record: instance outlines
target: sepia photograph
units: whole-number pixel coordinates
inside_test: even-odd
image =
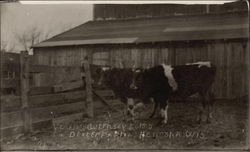
[[[249,2],[245,0],[226,0],[222,1],[210,0],[198,0],[183,1],[177,0],[145,1],[71,1],[57,0],[53,1],[9,0],[0,3],[1,18],[0,85],[0,151],[182,151],[250,151],[250,110],[249,106],[250,82],[249,20]]]

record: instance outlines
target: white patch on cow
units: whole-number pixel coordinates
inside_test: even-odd
[[[135,73],[137,73],[141,72],[141,69],[137,69],[136,68]]]
[[[164,118],[163,123],[166,124],[168,120],[168,104],[165,108],[164,114]]]
[[[142,102],[140,102],[136,104],[134,109],[141,108],[145,106]]]
[[[171,87],[172,87],[173,91],[177,90],[178,87],[176,82],[173,76],[172,72],[173,68],[172,67],[168,65],[162,64],[162,65],[164,69],[164,73],[167,78],[168,78],[168,82]]]
[[[163,119],[162,123],[166,124],[168,120],[168,105],[166,105],[165,109],[161,109],[161,116]]]
[[[161,116],[161,117],[165,118],[165,110],[163,109],[162,108],[160,112]]]
[[[128,98],[127,103],[127,110],[131,115],[133,118],[135,114],[134,115],[135,105],[134,99],[130,98]],[[130,110],[129,106],[133,106],[132,110],[131,108]]]
[[[186,63],[186,65],[198,65],[199,68],[203,66],[211,67],[211,62],[209,61],[201,61],[197,62],[191,63]]]
[[[105,71],[110,70],[110,67],[102,67],[102,71]]]
[[[135,103],[133,99],[132,98],[128,98],[127,103],[129,105],[133,105],[133,107]]]

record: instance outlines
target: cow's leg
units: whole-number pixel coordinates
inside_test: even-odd
[[[123,115],[123,120],[126,121],[128,117],[128,113],[127,108],[128,110],[128,105],[126,104],[124,104]]]
[[[210,123],[210,118],[212,118],[212,114],[211,110],[213,103],[213,96],[211,92],[206,90],[204,91],[202,91],[199,93],[201,97],[202,108],[199,113],[199,117],[198,122],[201,122],[202,118],[202,114],[203,114],[205,110],[206,114],[205,116],[206,118],[206,122],[209,123]]]
[[[134,114],[135,108],[135,104],[134,99],[130,98],[127,100],[127,107],[126,111],[127,109],[127,114],[131,116],[132,120],[133,121],[134,121],[135,113]]]
[[[123,120],[126,121],[127,119],[128,113],[127,108],[128,110],[128,106],[127,99],[123,97],[120,97],[121,102],[124,103],[123,117]]]
[[[163,120],[163,124],[167,124],[168,118],[168,101],[166,101],[166,104],[164,110],[161,111],[164,119]]]
[[[159,102],[160,104],[160,109],[161,117],[163,118],[162,122],[163,124],[167,124],[168,118],[168,98],[165,96],[161,96],[154,98],[155,100],[155,102]]]
[[[203,105],[204,103],[203,108],[205,112],[206,110],[206,116],[205,114],[206,122],[209,123],[210,123],[210,119],[212,118],[212,109],[211,111],[214,102],[213,97],[212,91],[211,93],[210,90],[208,90],[204,91],[203,93],[201,93],[203,100],[202,98]]]
[[[205,94],[201,92],[200,91],[199,95],[201,99],[201,108],[200,106],[199,111],[197,117],[197,122],[200,123],[201,123],[203,114],[206,108],[206,103]]]
[[[207,123],[211,123],[210,122],[212,118],[212,111],[214,103],[214,95],[211,91],[210,89],[209,92],[207,94],[208,97],[207,102]]]
[[[207,92],[205,95],[205,104],[206,108],[205,106],[206,110],[206,122],[209,123],[210,123],[210,115],[209,117],[210,113],[210,107],[209,96]]]
[[[153,117],[155,114],[156,110],[158,106],[158,102],[155,102],[155,100],[153,101],[154,103],[154,108],[153,112],[150,116],[149,118],[153,118]]]

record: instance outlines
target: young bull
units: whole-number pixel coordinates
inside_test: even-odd
[[[146,100],[151,97],[155,100],[154,101],[160,105],[161,115],[163,119],[162,123],[166,124],[168,119],[168,113],[167,115],[168,107],[168,102],[169,98],[176,96],[183,98],[183,99],[197,93],[199,94],[201,98],[202,108],[199,112],[198,119],[196,119],[200,122],[204,110],[207,108],[207,121],[208,123],[211,116],[210,107],[213,103],[210,99],[212,95],[211,92],[211,86],[213,83],[215,78],[216,68],[209,62],[199,62],[195,63],[191,63],[184,65],[172,66],[163,64],[156,66],[152,68],[141,71],[138,71],[133,80],[131,87],[137,91],[137,95],[142,101]],[[134,106],[136,104],[132,103],[130,107]],[[133,112],[134,108],[131,108]]]
[[[113,91],[116,97],[120,98],[121,102],[124,103],[125,107],[124,112],[126,117],[126,115],[128,115],[132,117],[133,120],[134,118],[134,110],[132,113],[130,110],[135,107],[130,105],[137,99],[136,98],[136,90],[130,88],[130,84],[132,83],[132,78],[133,80],[134,73],[133,69],[123,68],[119,68],[103,67],[101,71],[100,76],[99,83],[98,81],[99,86],[105,86]]]

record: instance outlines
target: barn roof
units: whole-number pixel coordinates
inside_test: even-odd
[[[223,39],[249,38],[248,31],[249,27],[248,14],[247,12],[236,12],[238,13],[214,14],[195,15],[183,16],[174,16],[155,18],[142,18],[138,19],[116,20],[94,21],[90,21],[65,32],[55,36],[32,47],[43,47],[62,46],[77,45],[100,44],[115,44],[138,43],[158,42],[167,41],[175,41],[198,40]]]

